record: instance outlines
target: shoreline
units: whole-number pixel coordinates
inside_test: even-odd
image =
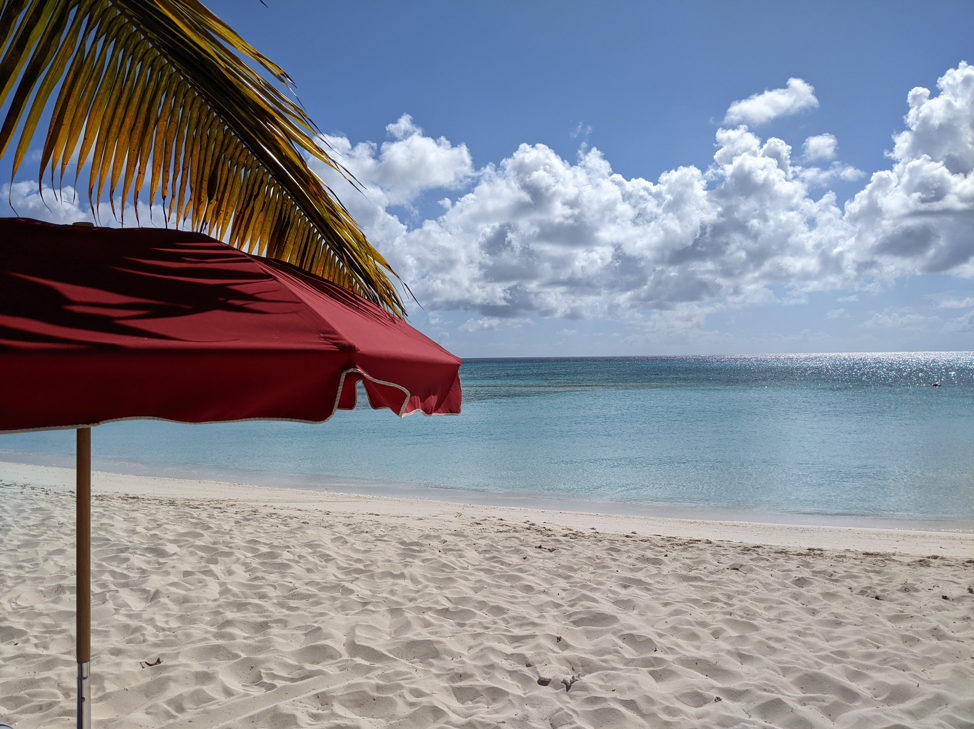
[[[140,475],[95,470],[92,475],[93,493],[222,504],[257,505],[288,511],[339,511],[352,516],[379,516],[426,520],[450,520],[454,515],[519,523],[527,522],[556,527],[605,533],[720,541],[801,549],[850,550],[860,552],[961,558],[974,557],[974,531],[959,531],[746,521],[730,519],[694,518],[539,508],[533,505],[458,502],[340,490],[343,481],[336,479],[333,485],[339,488],[326,490],[264,486],[236,482]],[[0,484],[28,485],[74,491],[75,477],[74,467],[48,466],[0,461]]]
[[[914,515],[874,515],[782,512],[768,509],[740,508],[673,502],[609,501],[540,494],[499,492],[397,482],[375,481],[360,478],[309,474],[284,473],[188,464],[173,464],[103,458],[94,458],[92,464],[93,471],[112,475],[233,484],[278,490],[285,489],[317,493],[343,494],[415,501],[431,501],[466,506],[522,508],[537,511],[568,512],[614,516],[638,516],[650,518],[810,527],[832,527],[974,534],[974,514],[970,518]],[[30,466],[74,469],[74,455],[0,449],[0,478],[5,467]]]

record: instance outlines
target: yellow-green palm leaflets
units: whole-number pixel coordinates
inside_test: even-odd
[[[347,173],[316,143],[317,129],[304,112],[240,57],[249,58],[283,84],[291,79],[196,0],[1,0],[0,25],[0,104],[9,104],[0,134],[0,155],[5,154],[19,127],[23,127],[13,157],[14,175],[22,162],[46,107],[52,113],[39,169],[61,185],[71,160],[90,162],[87,193],[93,209],[106,193],[113,207],[116,194],[135,203],[144,191],[151,206],[159,195],[168,220],[221,237],[236,246],[288,262],[329,279],[404,317],[404,307],[390,280],[391,270],[342,205],[310,170],[303,155],[314,156],[343,174]]]

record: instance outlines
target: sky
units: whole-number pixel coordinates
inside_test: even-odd
[[[206,5],[295,79],[298,97],[336,155],[363,186],[357,191],[330,170],[316,168],[417,298],[409,304],[410,323],[462,357],[651,355],[974,350],[974,2],[554,2],[323,2],[271,0],[209,0]],[[29,160],[12,184],[0,186],[0,215],[9,195],[17,214],[60,222],[92,218],[87,207],[40,196]],[[0,180],[10,180],[9,165],[0,167]]]

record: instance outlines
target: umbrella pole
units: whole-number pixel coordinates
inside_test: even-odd
[[[77,494],[76,576],[78,689],[77,722],[78,729],[90,729],[91,721],[90,668],[91,646],[91,579],[90,556],[91,514],[91,428],[77,428],[77,461],[76,466]]]

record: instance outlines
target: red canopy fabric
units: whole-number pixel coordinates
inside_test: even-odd
[[[416,330],[361,297],[285,263],[252,256],[199,233],[156,229],[115,229],[60,226],[21,219],[0,219],[0,431],[82,427],[127,418],[156,418],[193,423],[275,418],[318,423],[355,404],[355,383],[362,379],[372,408],[388,407],[401,416],[417,410],[429,414],[460,413],[459,359]]]

